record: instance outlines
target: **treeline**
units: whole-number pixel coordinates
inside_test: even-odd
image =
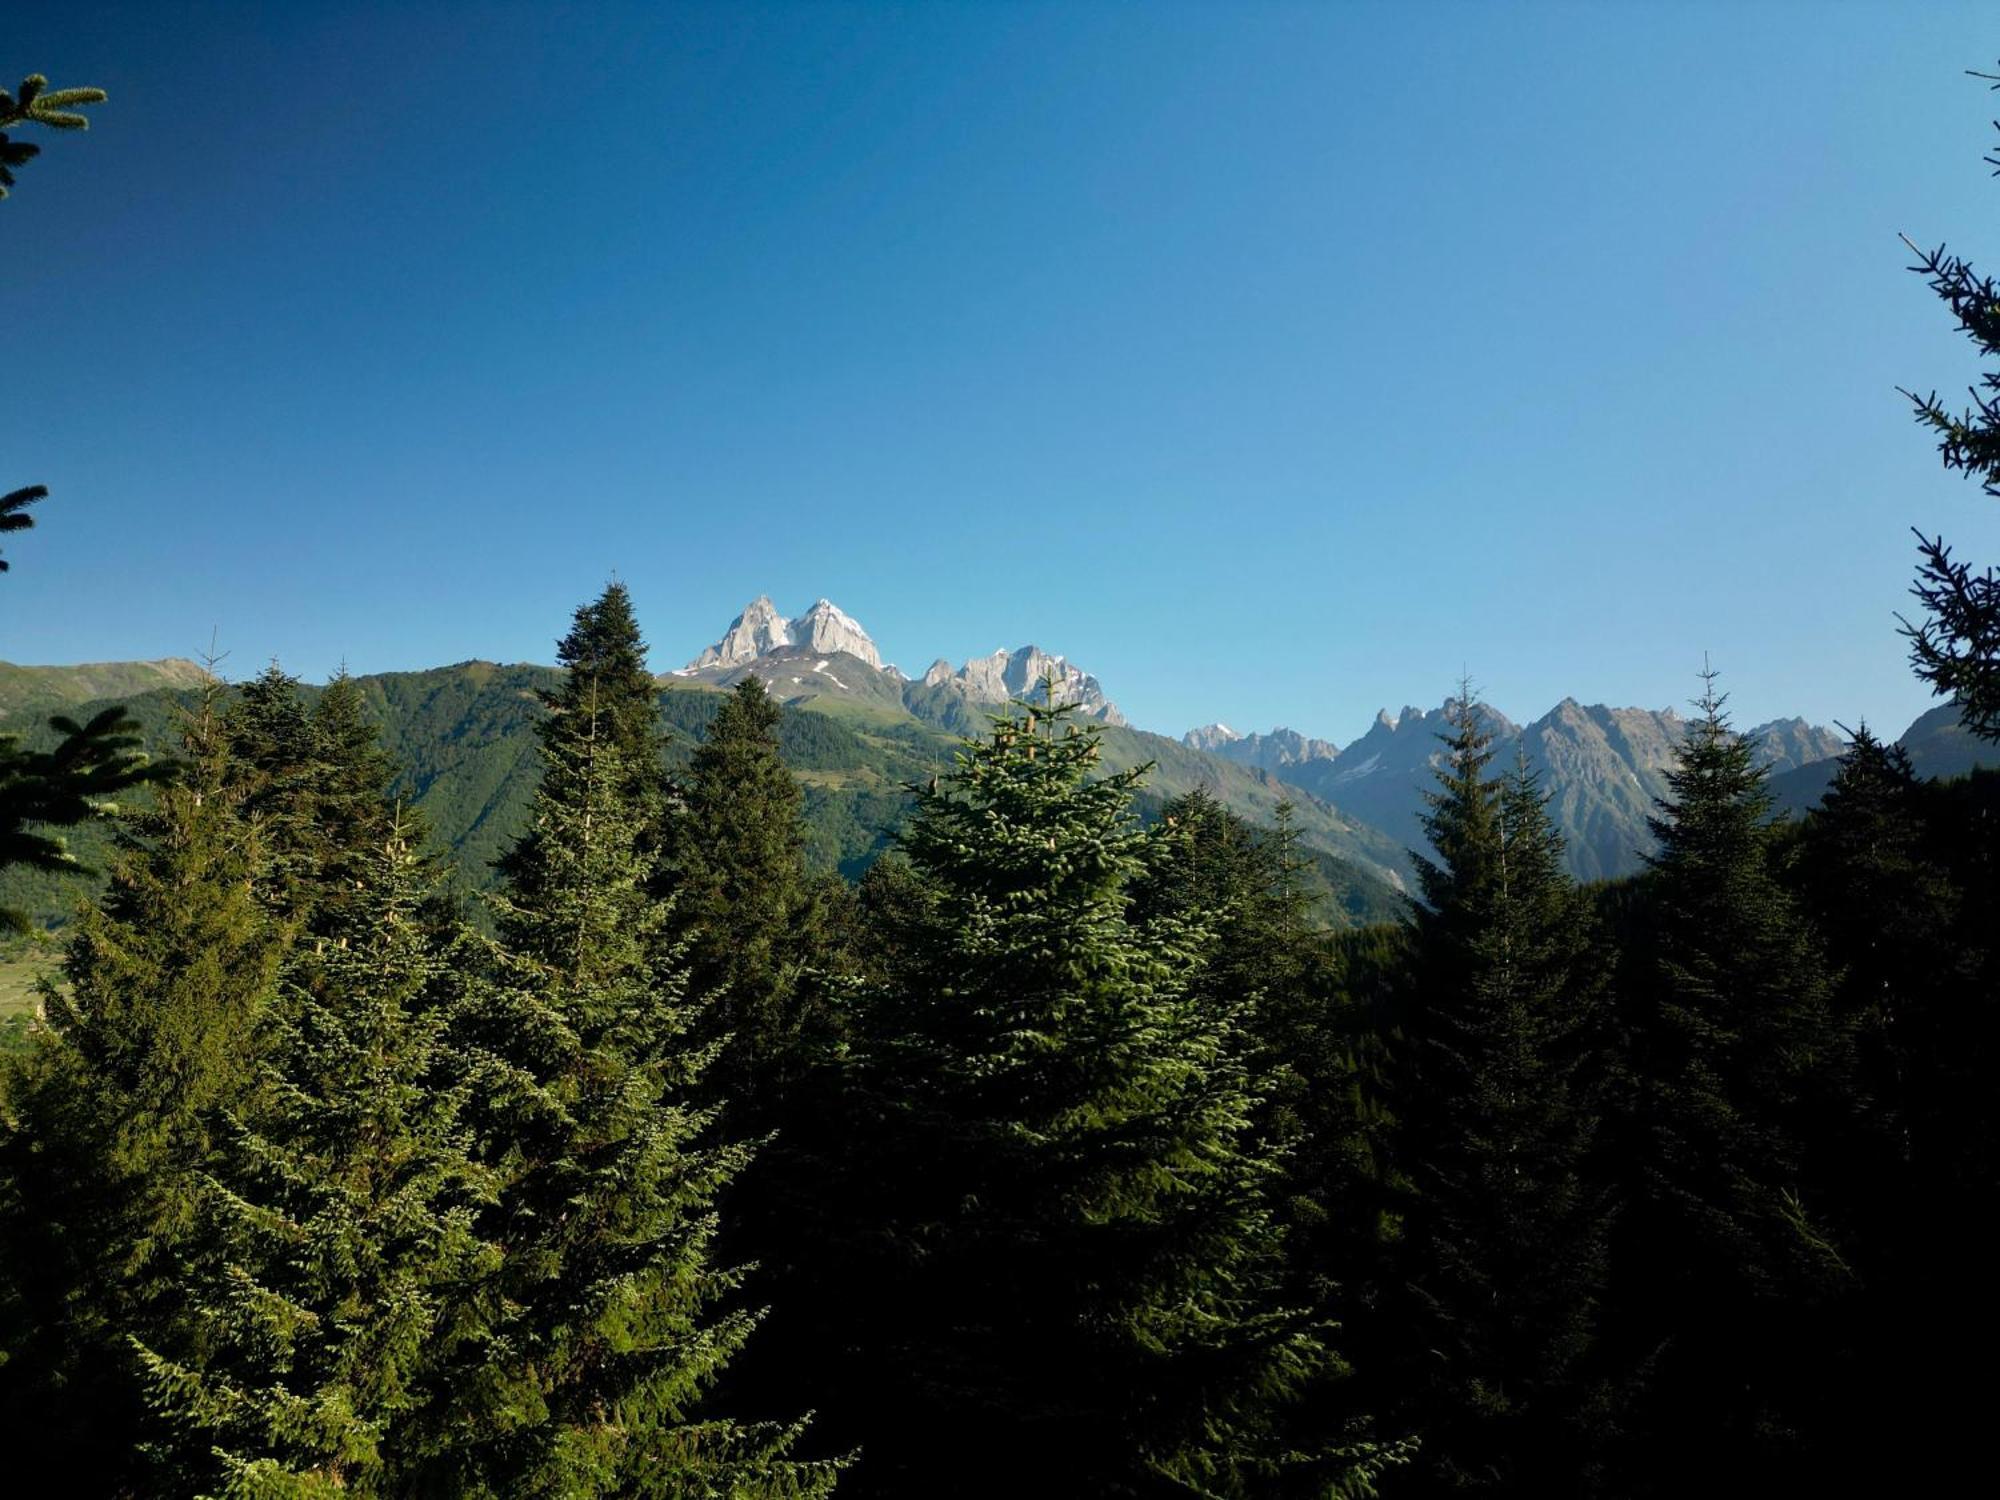
[[[1461,693],[1427,825],[1432,849],[1405,922],[1336,934],[1317,922],[1289,824],[1259,830],[1197,793],[1139,823],[1141,772],[1103,773],[1092,728],[1026,704],[995,720],[916,801],[900,850],[854,886],[808,874],[777,708],[753,678],[722,703],[691,756],[667,752],[631,601],[618,585],[578,612],[539,725],[539,788],[486,922],[457,907],[347,681],[309,697],[278,669],[187,714],[179,774],[125,821],[108,893],[74,922],[38,1043],[8,1071],[0,1146],[0,1417],[8,1453],[86,1495],[1021,1496],[1671,1495],[1750,1487],[1847,1493],[1946,1472],[1985,1394],[1961,1369],[1991,1332],[1982,1237],[2000,1182],[1993,1118],[1997,776],[1930,784],[1864,732],[1819,813],[1774,825],[1757,768],[1710,687],[1661,811],[1650,872],[1614,887],[1577,888],[1528,770],[1495,765],[1478,706]]]

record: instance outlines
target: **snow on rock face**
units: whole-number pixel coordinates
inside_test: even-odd
[[[1017,699],[1045,702],[1052,679],[1055,703],[1075,703],[1083,716],[1118,726],[1126,721],[1105,695],[1099,680],[1058,656],[1050,655],[1032,644],[1010,652],[1002,648],[987,656],[970,660],[956,674],[949,672],[948,664],[940,661],[926,675],[926,684],[954,682],[971,702],[997,705]]]
[[[734,620],[720,641],[703,651],[684,671],[690,672],[713,668],[729,668],[744,664],[769,651],[793,644],[792,628],[778,611],[769,597],[760,595]]]
[[[1217,722],[1189,730],[1183,737],[1183,743],[1192,749],[1208,751],[1240,740],[1244,737],[1225,724]]]
[[[1286,769],[1319,760],[1332,761],[1339,755],[1338,747],[1331,741],[1309,737],[1281,726],[1267,733],[1258,732],[1242,735],[1222,724],[1213,724],[1187,732],[1182,743],[1193,749],[1213,753],[1236,762],[1282,775]]]
[[[808,612],[790,624],[792,642],[820,653],[846,652],[880,671],[882,664],[876,645],[859,624],[827,599],[821,597]]]
[[[696,675],[708,681],[782,651],[789,659],[805,652],[822,659],[845,654],[882,673],[901,687],[909,682],[899,670],[883,663],[877,647],[860,624],[828,599],[820,598],[802,616],[786,621],[767,595],[759,597],[740,614],[720,640],[675,675]],[[920,679],[924,688],[952,687],[976,704],[1004,704],[1016,699],[1042,702],[1053,679],[1055,702],[1076,704],[1082,715],[1116,726],[1126,720],[1109,701],[1097,679],[1064,659],[1029,644],[1011,652],[1003,649],[954,669],[946,659],[936,659]],[[849,685],[821,664],[813,672],[845,689]]]
[[[825,598],[818,600],[804,615],[789,621],[779,613],[769,596],[759,596],[736,618],[720,640],[683,669],[683,674],[740,667],[772,652],[800,646],[822,655],[845,652],[880,670],[884,668],[876,646],[859,623]]]

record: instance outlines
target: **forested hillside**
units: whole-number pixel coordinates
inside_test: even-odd
[[[425,818],[440,853],[448,854],[464,890],[490,886],[492,864],[521,830],[533,784],[537,695],[557,680],[554,668],[470,662],[428,671],[369,675],[352,681],[396,771],[392,790]],[[783,710],[780,753],[803,787],[806,852],[813,868],[856,878],[890,846],[913,806],[908,788],[948,768],[958,742],[954,735],[892,707],[818,698]],[[1338,925],[1393,916],[1408,856],[1384,835],[1261,773],[1189,751],[1174,741],[1126,728],[1108,728],[1105,735],[1106,764],[1125,770],[1152,760],[1155,768],[1138,805],[1150,814],[1169,798],[1202,786],[1255,823],[1269,824],[1281,803],[1290,800],[1326,922]],[[12,669],[0,706],[33,744],[49,740],[38,720],[58,708],[87,717],[110,705],[77,696],[106,677],[107,668]],[[670,681],[657,695],[666,764],[684,768],[723,695],[717,689]],[[74,883],[27,872],[0,872],[0,902],[24,908],[44,923],[64,918],[80,892]],[[115,700],[140,724],[147,744],[172,752],[174,713],[196,690],[179,687],[139,692]],[[101,826],[75,829],[68,840],[83,863],[98,867],[107,842]],[[116,681],[152,681],[146,664],[135,664]],[[174,679],[190,682],[201,669],[181,662]]]
[[[1990,1487],[1992,1226],[2000,1217],[2000,573],[1919,532],[1915,607],[1901,631],[1916,677],[1941,700],[1896,742],[1795,719],[1738,730],[1723,679],[1705,667],[1687,716],[1567,701],[1519,729],[1463,682],[1438,711],[1388,717],[1346,749],[1216,725],[1176,742],[1133,728],[1086,670],[1031,644],[908,676],[822,597],[789,619],[761,595],[711,648],[663,673],[617,575],[562,619],[552,666],[471,662],[306,684],[277,664],[230,683],[184,661],[0,668],[0,1448],[21,1491],[94,1500],[1690,1500],[1690,1496],[1954,1496]],[[1928,290],[1987,364],[1964,410],[1908,394],[1947,469],[2000,498],[2000,282],[1909,243]],[[608,235],[637,206],[606,152],[611,130],[452,199],[466,242],[498,184],[572,239]],[[337,220],[376,140],[388,46],[340,45],[339,171],[311,180]],[[19,135],[83,129],[99,88],[52,88],[42,74],[0,93],[0,200],[40,152]],[[832,76],[866,66],[858,8],[765,103],[813,80],[804,116],[819,144],[857,104]],[[473,120],[518,151],[590,80],[533,52],[535,92]],[[970,550],[1084,593],[1080,526]],[[738,81],[769,37],[705,34],[688,75],[739,112]],[[537,361],[530,445],[555,389],[584,375],[535,332],[536,307],[493,338]],[[636,283],[691,276],[647,245],[604,307],[649,344]],[[1189,88],[1201,148],[1236,168],[1237,100]],[[0,596],[49,491],[0,492]],[[888,110],[934,133],[915,74],[940,72],[957,110],[973,61],[908,71]],[[767,190],[768,131],[746,171],[706,182],[717,215]],[[873,361],[898,363],[892,299],[855,297]],[[1007,56],[1005,99],[1038,110],[1056,79]],[[843,284],[833,232],[803,247],[824,299]],[[408,259],[403,211],[366,215],[372,250]],[[294,561],[355,514],[257,541]],[[1320,59],[1276,120],[1295,129],[1327,90]],[[206,181],[132,184],[134,196],[226,203]],[[174,348],[171,368],[205,401],[217,373]],[[1452,431],[1488,477],[1523,459]],[[151,163],[196,154],[156,116]],[[1080,137],[1049,132],[1032,187]],[[740,431],[810,445],[819,436],[772,420]],[[666,94],[647,90],[624,120],[657,126]],[[243,131],[247,174],[283,132]],[[78,246],[121,262],[137,252],[111,235]],[[1134,381],[1147,348],[1118,348],[1113,369]],[[905,438],[948,401],[897,414]]]

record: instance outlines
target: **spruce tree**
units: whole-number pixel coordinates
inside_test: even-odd
[[[186,779],[160,787],[153,808],[121,824],[109,889],[67,935],[65,987],[46,989],[47,1030],[42,1044],[8,1079],[3,1155],[10,1323],[3,1410],[15,1451],[39,1453],[85,1491],[112,1488],[130,1469],[140,1428],[133,1336],[179,1357],[198,1348],[204,1332],[182,1297],[202,1175],[213,1163],[221,1114],[241,1105],[255,1085],[255,1065],[287,936],[259,899],[260,854],[231,792],[231,769],[212,689],[185,726]]]
[[[1992,918],[2000,885],[1991,831],[2000,807],[2000,777],[1988,772],[1949,784],[1922,781],[1901,748],[1880,741],[1864,727],[1857,731],[1830,788],[1802,832],[1791,872],[1841,969],[1835,994],[1838,1016],[1853,1031],[1856,1057],[1850,1107],[1827,1120],[1825,1148],[1840,1164],[1835,1186],[1842,1246],[1862,1286],[1861,1304],[1843,1319],[1852,1350],[1825,1433],[1868,1432],[1868,1444],[1827,1442],[1856,1486],[1923,1486],[1948,1476],[1956,1454],[1926,1436],[1977,1422],[1983,1392],[1960,1374],[1961,1354],[2000,1333],[1985,1285],[1990,1275],[1986,1226],[2000,1210],[2000,1135],[1988,1083],[2000,1054],[2000,983]]]
[[[2000,739],[2000,572],[1989,566],[1981,571],[1954,556],[1942,536],[1928,537],[1918,531],[1920,566],[1912,594],[1925,609],[1926,619],[1903,626],[1916,674],[1941,695],[1949,695],[1960,709],[1963,724],[1984,739]],[[1980,481],[1987,495],[2000,497],[2000,372],[1990,368],[1982,374],[1970,407],[1954,412],[1933,392],[1923,396],[1904,390],[1919,424],[1935,434],[1944,467]],[[1905,235],[1904,242],[1919,259],[1910,269],[1923,277],[1955,325],[1986,361],[2000,357],[2000,285],[1943,246],[1924,252]],[[1987,163],[2000,169],[2000,150],[1988,153]],[[2000,78],[1974,73],[1999,89]]]
[[[242,815],[256,825],[265,860],[263,887],[274,912],[320,934],[337,927],[339,909],[354,896],[387,837],[392,810],[387,794],[394,772],[365,713],[358,686],[343,671],[309,704],[298,680],[273,663],[241,690],[227,717],[233,775],[240,786]],[[424,835],[413,815],[399,811],[402,843],[420,848]]]
[[[801,823],[802,793],[779,756],[778,731],[783,711],[753,674],[726,696],[692,758],[673,825],[672,879],[678,921],[686,936],[691,989],[708,1000],[704,1031],[724,1043],[707,1081],[717,1095],[726,1099],[740,1129],[777,1126],[788,1086],[805,1067],[814,1042],[810,975],[823,935],[815,889],[807,879]]]
[[[141,1345],[151,1403],[161,1419],[159,1479],[168,1492],[272,1496],[401,1493],[394,1467],[399,1436],[424,1393],[418,1376],[448,1336],[452,1290],[486,1272],[495,1253],[473,1231],[492,1174],[470,1161],[463,1084],[446,1083],[445,949],[422,920],[427,871],[394,820],[383,845],[356,869],[360,885],[321,938],[300,949],[286,973],[261,1066],[263,1087],[247,1107],[233,1112],[201,1188],[183,1295],[206,1332],[198,1359]]]
[[[1328,1442],[1290,1451],[1277,1435],[1290,1402],[1336,1364],[1315,1320],[1281,1304],[1272,1163],[1254,1155],[1242,1048],[1227,1019],[1191,991],[1209,936],[1186,918],[1131,919],[1128,888],[1150,851],[1129,810],[1139,771],[1097,778],[1099,732],[1075,725],[1070,709],[1020,706],[919,798],[905,847],[933,895],[913,912],[924,924],[870,1008],[862,1076],[880,1114],[862,1150],[880,1186],[873,1297],[863,1297],[865,1365],[851,1373],[875,1414],[860,1417],[864,1484],[875,1494],[1019,1495],[1059,1481],[1076,1495],[1336,1493],[1363,1489],[1380,1456],[1364,1446]]]
[[[1830,1099],[1848,1089],[1846,1035],[1832,1014],[1825,959],[1808,924],[1773,869],[1769,793],[1751,747],[1732,732],[1711,672],[1653,827],[1659,844],[1649,874],[1650,973],[1639,977],[1631,1019],[1637,1087],[1628,1146],[1640,1169],[1622,1227],[1628,1339],[1650,1382],[1636,1467],[1649,1491],[1667,1492],[1720,1461],[1744,1477],[1790,1473],[1806,1445],[1825,1365],[1819,1356],[1849,1271],[1824,1216],[1825,1184],[1840,1168],[1808,1152]]]
[[[62,715],[51,718],[50,727],[62,737],[51,750],[26,751],[16,735],[0,734],[0,871],[13,867],[58,874],[91,874],[71,852],[59,831],[116,815],[124,793],[171,779],[178,769],[172,761],[155,761],[145,753],[136,723],[122,708],[107,708],[83,724]],[[25,931],[30,924],[26,912],[0,906],[0,930]]]
[[[663,776],[649,719],[651,686],[622,588],[581,609],[561,656],[569,670],[540,728],[542,771],[529,830],[507,857],[493,972],[471,985],[454,1021],[454,1045],[468,1056],[481,1158],[498,1174],[498,1203],[480,1227],[500,1248],[501,1262],[462,1315],[480,1330],[427,1374],[434,1410],[410,1484],[419,1492],[521,1496],[817,1495],[831,1487],[838,1465],[799,1463],[788,1456],[803,1424],[748,1426],[701,1414],[703,1398],[755,1327],[753,1311],[716,1311],[741,1278],[711,1263],[715,1199],[747,1161],[747,1147],[710,1141],[713,1110],[692,1102],[714,1048],[692,1038],[695,1013],[678,948],[668,940],[669,908],[651,890]]]
[[[80,112],[83,107],[104,102],[107,96],[101,88],[85,87],[50,90],[46,76],[33,74],[26,77],[12,94],[0,89],[0,199],[5,199],[16,182],[13,171],[41,153],[39,143],[11,139],[9,132],[27,124],[63,131],[88,129],[89,119]]]
[[[1493,751],[1481,708],[1464,689],[1451,707],[1450,734],[1424,826],[1436,858],[1417,857],[1423,901],[1410,916],[1412,972],[1401,1080],[1402,1151],[1412,1187],[1403,1255],[1414,1298],[1413,1347],[1424,1351],[1411,1413],[1423,1426],[1421,1471],[1439,1489],[1550,1494],[1577,1491],[1592,1459],[1581,1363],[1590,1347],[1604,1273],[1606,1204],[1584,1176],[1597,1125],[1590,1061],[1598,998],[1585,904],[1562,869],[1562,846],[1533,773],[1521,762],[1505,778],[1486,775]]]

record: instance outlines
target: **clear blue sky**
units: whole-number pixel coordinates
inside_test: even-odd
[[[54,490],[0,590],[0,658],[37,663],[198,653],[215,632],[239,675],[274,655],[309,677],[483,658],[547,660],[571,609],[615,572],[632,586],[660,668],[678,667],[760,591],[793,612],[828,594],[908,669],[1031,640],[1083,662],[1143,726],[1286,724],[1347,742],[1378,706],[1437,702],[1465,668],[1517,718],[1574,697],[1657,707],[1686,701],[1706,650],[1745,722],[1788,712],[1899,728],[1925,705],[1893,628],[1914,565],[1909,526],[1942,529],[1975,559],[2000,559],[2000,505],[1941,471],[1892,386],[1963,388],[1975,366],[1906,264],[1897,230],[2000,264],[2000,189],[1981,162],[2000,101],[1962,73],[2000,56],[2000,18],[1989,5],[1053,5],[12,4],[0,69],[110,89],[88,136],[51,137],[0,212],[0,310],[9,376],[0,406],[0,478]]]

